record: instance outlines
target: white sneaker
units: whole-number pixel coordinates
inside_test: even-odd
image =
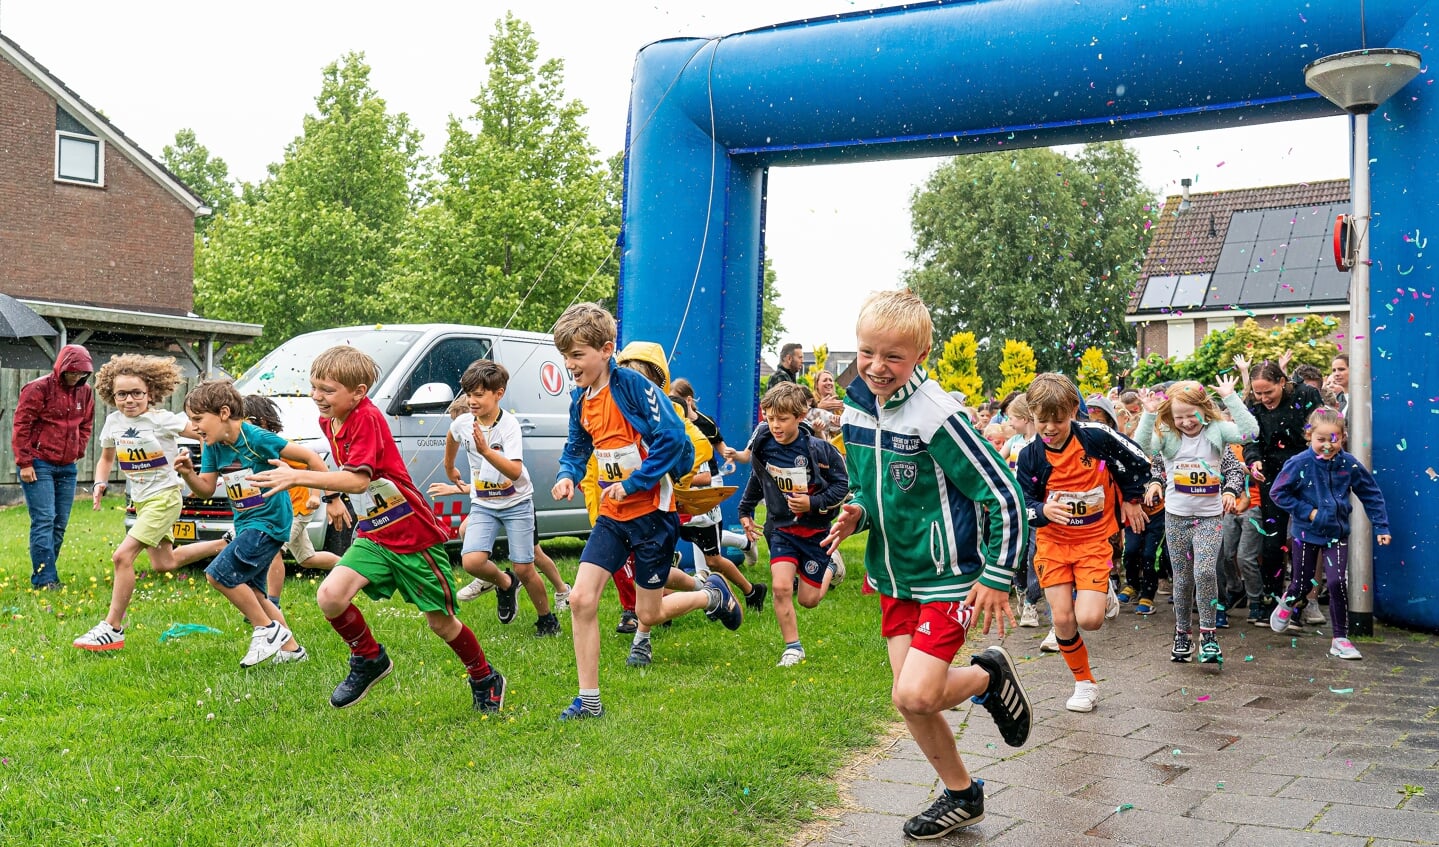
[[[1057,636],[1055,631],[1052,627],[1049,632],[1040,645],[1041,652],[1047,652],[1056,653],[1061,651],[1057,640]]]
[[[1110,581],[1107,595],[1105,615],[1105,619],[1113,619],[1117,617],[1120,611],[1121,605],[1113,584]]]
[[[570,593],[567,589],[566,591],[554,591],[554,598],[553,611],[557,614],[569,611],[569,597]]]
[[[792,667],[798,665],[806,658],[803,648],[793,648],[787,647],[783,652],[776,667]]]
[[[745,566],[750,567],[757,564],[758,556],[757,543],[752,540],[747,540],[747,544],[743,549],[743,555]]]
[[[106,651],[122,649],[124,645],[124,631],[115,629],[106,621],[102,621],[89,631],[72,642],[72,646],[81,649],[91,651]]]
[[[278,621],[272,621],[269,626],[255,626],[248,652],[239,664],[243,668],[252,667],[276,655],[292,637],[291,631]]]
[[[1329,654],[1344,660],[1362,660],[1362,656],[1349,639],[1345,638],[1333,638]]]
[[[843,559],[837,550],[831,557],[834,567],[834,574],[831,580],[831,586],[839,585],[845,579],[846,573],[846,568]]]
[[[1321,626],[1327,624],[1327,620],[1322,613],[1316,603],[1312,603],[1304,608],[1302,615],[1302,624],[1311,625]]]
[[[1019,627],[1039,627],[1039,623],[1036,606],[1026,601],[1023,605],[1019,621]]]
[[[1066,709],[1070,711],[1087,713],[1094,709],[1098,701],[1098,687],[1096,683],[1089,681],[1076,681],[1074,693],[1066,702]]]
[[[309,658],[306,649],[300,644],[295,651],[287,651],[282,649],[275,654],[271,661],[275,664],[296,663],[305,661]]]
[[[457,597],[460,601],[465,602],[471,601],[477,598],[487,591],[493,590],[495,585],[483,579],[476,578],[457,593]]]

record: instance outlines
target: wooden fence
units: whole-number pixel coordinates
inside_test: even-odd
[[[10,498],[0,494],[0,501],[18,499],[19,478],[12,445],[14,414],[21,388],[30,381],[46,375],[49,370],[0,368],[0,486],[13,487]],[[85,453],[78,463],[78,481],[81,486],[88,486],[94,482],[93,475],[95,465],[102,452],[99,437],[105,418],[113,409],[102,402],[97,394],[95,398],[94,431]],[[200,380],[196,377],[186,377],[174,393],[162,406],[177,412],[183,410],[183,402],[188,393]],[[116,471],[112,476],[112,481],[120,478]]]

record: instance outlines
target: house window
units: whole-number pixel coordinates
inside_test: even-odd
[[[104,182],[103,164],[104,156],[103,141],[97,137],[86,127],[57,104],[56,113],[56,136],[55,177],[57,181],[103,186]]]

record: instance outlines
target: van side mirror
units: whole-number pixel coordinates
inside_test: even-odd
[[[447,384],[435,382],[421,385],[404,404],[403,411],[408,414],[444,413],[455,397],[453,390]]]

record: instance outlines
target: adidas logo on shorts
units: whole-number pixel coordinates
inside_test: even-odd
[[[931,631],[929,622],[925,621],[920,624],[916,630],[917,634],[931,635]]]

